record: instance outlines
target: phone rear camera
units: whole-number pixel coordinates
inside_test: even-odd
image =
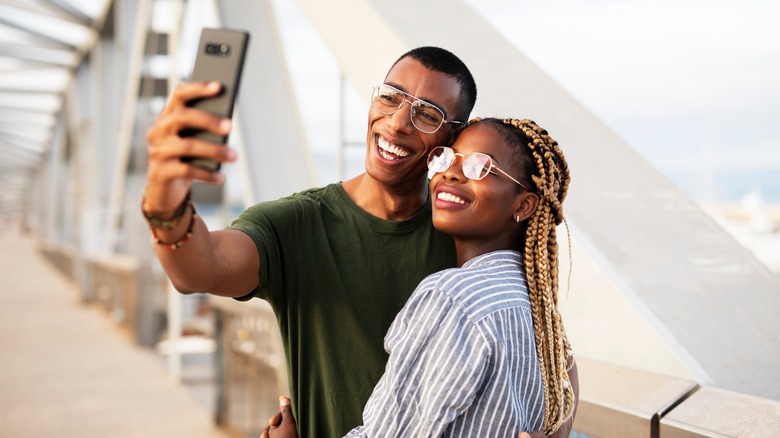
[[[228,55],[230,51],[230,46],[226,44],[214,43],[207,43],[205,50],[207,54],[222,56]]]

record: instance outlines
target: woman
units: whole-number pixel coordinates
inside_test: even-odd
[[[384,344],[390,356],[384,373],[364,408],[363,425],[355,428],[346,436],[398,436],[429,437],[448,436],[517,437],[522,431],[541,431],[550,436],[573,415],[575,399],[567,372],[573,359],[557,308],[558,262],[556,228],[564,219],[562,207],[570,179],[568,167],[557,142],[532,120],[472,119],[450,147],[436,147],[428,157],[434,226],[454,237],[458,267],[434,273],[420,283],[389,329]]]

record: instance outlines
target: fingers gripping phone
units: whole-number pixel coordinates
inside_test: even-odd
[[[190,81],[217,81],[221,83],[222,89],[221,94],[211,97],[189,101],[186,106],[201,109],[222,117],[231,118],[237,95],[245,56],[249,38],[248,31],[237,30],[204,28],[201,32],[200,38],[191,74]],[[227,136],[218,135],[208,131],[193,129],[185,129],[178,134],[183,137],[195,137],[209,142],[225,144],[227,140]],[[182,161],[213,171],[219,170],[221,162],[194,157],[183,157]]]

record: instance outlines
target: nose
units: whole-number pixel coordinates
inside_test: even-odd
[[[398,132],[402,132],[407,134],[411,133],[415,129],[411,119],[412,103],[405,99],[402,103],[400,108],[394,113],[388,116],[390,119],[390,124],[391,128]],[[407,104],[409,104],[407,108]]]
[[[445,170],[441,172],[445,179],[456,181],[466,181],[467,179],[463,173],[462,164],[463,156],[459,154],[456,154],[451,165]]]

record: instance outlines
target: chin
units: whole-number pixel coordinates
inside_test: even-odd
[[[445,233],[450,234],[454,234],[457,230],[457,224],[452,222],[452,221],[445,218],[439,217],[434,212],[432,220],[433,226],[438,230]]]

